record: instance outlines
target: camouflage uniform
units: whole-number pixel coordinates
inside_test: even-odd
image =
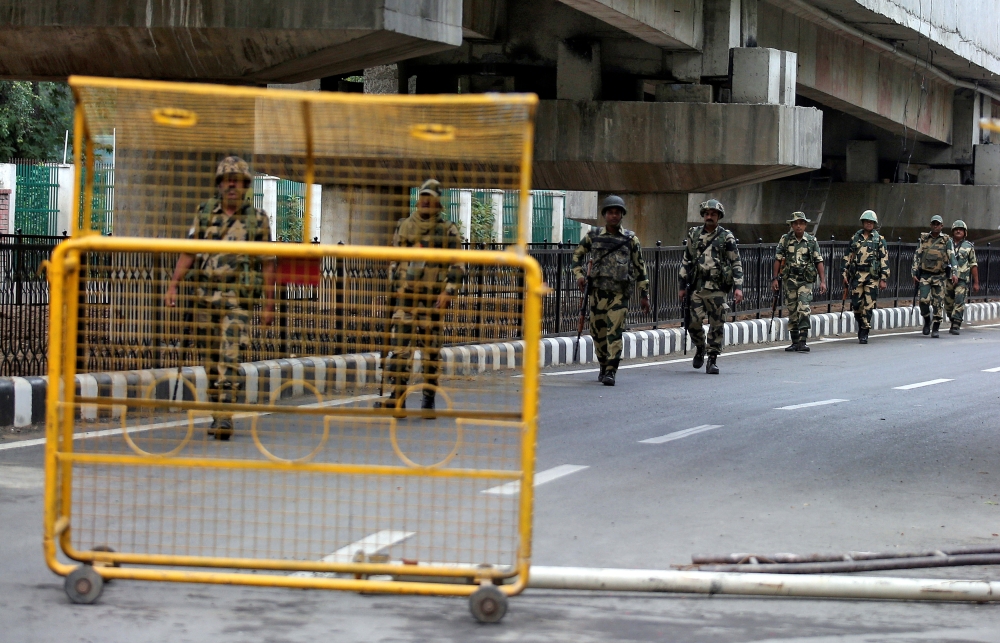
[[[963,242],[955,252],[956,272],[958,279],[957,284],[953,284],[949,281],[946,282],[943,306],[951,321],[953,328],[961,327],[964,317],[964,312],[972,268],[978,266],[977,259],[973,243],[963,239]]]
[[[954,245],[950,236],[940,233],[936,238],[930,233],[922,233],[914,257],[911,272],[912,276],[919,279],[919,302],[921,314],[926,318],[931,315],[931,308],[933,308],[933,322],[939,325],[943,318],[945,281],[956,271]]]
[[[253,299],[259,295],[262,286],[261,263],[274,258],[229,254],[197,254],[193,264],[194,299],[193,318],[199,352],[204,358],[204,363],[209,382],[209,399],[221,403],[235,403],[242,385],[238,372],[241,357],[249,343],[249,310]],[[245,202],[234,215],[226,215],[220,201],[214,199],[200,205],[188,235],[190,239],[267,242],[272,240],[270,222],[267,213]]]
[[[870,331],[872,316],[878,298],[878,285],[880,281],[889,279],[888,252],[884,241],[877,230],[872,230],[867,238],[863,229],[856,232],[852,238],[843,259],[843,279],[847,281],[851,299],[851,306],[860,331]]]
[[[707,354],[711,357],[720,355],[723,345],[725,316],[730,307],[726,302],[728,292],[734,288],[741,289],[743,284],[743,267],[734,235],[720,225],[710,234],[704,231],[704,226],[697,226],[690,229],[684,243],[685,248],[679,275],[681,286],[689,285],[691,303],[688,326],[692,341],[700,351],[705,350],[706,340],[702,320],[707,319],[709,326]]]
[[[775,260],[784,263],[781,270],[781,279],[785,301],[789,317],[789,331],[793,344],[807,337],[810,326],[811,305],[813,297],[813,287],[818,275],[818,265],[824,262],[816,237],[804,232],[801,240],[797,239],[793,232],[788,232],[781,237],[777,246]]]
[[[632,232],[620,226],[617,232],[611,232],[605,227],[593,229],[583,238],[574,252],[572,262],[572,271],[576,278],[586,277],[584,266],[585,257],[589,252],[595,261],[590,271],[590,293],[588,303],[590,310],[590,331],[602,373],[614,375],[618,367],[623,346],[622,338],[633,284],[637,286],[642,296],[646,296],[649,287],[648,278],[639,240]]]
[[[386,375],[393,384],[392,400],[403,397],[410,376],[409,367],[414,348],[420,349],[422,370],[425,383],[437,386],[441,338],[441,319],[443,312],[434,307],[442,291],[454,296],[465,276],[465,267],[461,264],[446,265],[419,261],[409,262],[391,262],[389,268],[392,314],[389,340],[392,357],[386,361]],[[392,243],[393,247],[458,249],[462,241],[458,228],[440,212],[425,221],[415,210],[410,216],[402,219],[397,224]],[[433,397],[433,391],[425,391],[425,397]]]

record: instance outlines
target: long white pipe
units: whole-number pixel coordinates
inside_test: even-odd
[[[1000,601],[1000,582],[830,575],[806,575],[737,573],[689,571],[531,566],[528,588],[540,589],[690,593],[831,598],[954,601]]]
[[[970,82],[958,79],[937,67],[908,53],[899,50],[882,40],[861,31],[835,18],[829,14],[807,3],[803,0],[764,0],[772,5],[789,10],[794,14],[831,29],[856,37],[897,57],[909,64],[918,66],[948,83],[955,86],[974,90],[1000,102],[1000,94],[994,92]]]

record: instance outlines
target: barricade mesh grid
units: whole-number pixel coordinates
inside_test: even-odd
[[[511,569],[523,560],[522,524],[531,517],[520,501],[518,481],[533,464],[533,445],[523,443],[536,409],[525,407],[524,349],[520,339],[541,320],[526,315],[531,260],[514,253],[458,252],[469,239],[468,221],[451,228],[444,208],[433,194],[410,197],[429,178],[444,188],[525,189],[534,101],[521,96],[452,100],[406,97],[364,99],[281,92],[74,79],[80,118],[91,140],[115,133],[116,151],[113,249],[84,250],[61,284],[67,315],[77,379],[76,399],[62,408],[61,473],[71,478],[71,497],[63,500],[76,553],[107,546],[123,555],[198,557],[208,566],[244,559],[339,563],[416,562],[465,567],[486,564]],[[254,210],[252,177],[259,174],[307,183],[298,223],[304,243],[243,246],[231,254],[225,245],[245,240],[274,241],[275,212]],[[157,251],[151,239],[209,241],[209,246]],[[308,240],[332,225],[348,246],[313,245]],[[246,160],[247,174],[228,169],[218,182],[215,167],[228,155]],[[97,435],[73,441],[65,439],[72,429],[99,428]],[[410,219],[418,233],[393,237],[402,219]],[[250,327],[262,327],[256,346],[250,346]],[[405,256],[394,255],[393,244],[416,251]],[[320,203],[307,185],[322,186]],[[375,255],[361,246],[383,246]],[[354,302],[345,292],[366,294]]]

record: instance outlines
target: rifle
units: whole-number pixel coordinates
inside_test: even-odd
[[[769,322],[768,331],[768,336],[770,339],[772,328],[773,322],[782,296],[782,292],[779,283],[779,289],[773,293],[772,302],[771,317]]]
[[[589,295],[591,287],[591,282],[590,275],[593,264],[593,259],[588,264],[586,279],[586,286],[579,312],[578,327],[578,331],[574,347],[573,362],[577,362],[579,357],[579,346],[583,331],[586,321],[588,310]]]
[[[840,313],[840,318],[842,323],[843,316],[845,311],[846,303],[847,296],[850,288],[845,286],[843,289],[842,302],[842,307]]]
[[[382,359],[382,374],[380,378],[380,384],[379,397],[384,397],[384,387],[386,376],[386,369],[391,359],[392,361],[393,351],[389,350],[391,351],[386,352],[384,361]]]
[[[182,331],[180,341],[178,345],[178,360],[177,375],[170,401],[176,401],[179,386],[182,379],[182,368],[184,356],[184,350],[187,344],[187,339],[193,319],[193,315],[190,309],[185,306],[182,318]]]
[[[784,259],[779,263],[778,270],[778,276],[774,277],[779,281],[779,288],[773,292],[772,301],[771,317],[769,322],[768,331],[768,336],[770,341],[773,321],[776,314],[779,302],[782,294],[780,277],[784,264]]]
[[[681,304],[682,322],[681,326],[682,334],[683,353],[686,357],[687,349],[687,344],[689,325],[689,321],[691,301],[691,284],[687,280],[683,285],[683,289],[684,293]]]
[[[911,308],[916,308],[918,304],[917,303],[919,292],[919,281],[921,277],[921,271],[920,269],[917,270],[916,283],[915,281],[913,298]]]

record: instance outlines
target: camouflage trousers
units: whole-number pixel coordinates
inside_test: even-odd
[[[968,292],[968,285],[965,281],[961,281],[953,285],[949,280],[945,286],[945,290],[943,306],[953,325],[959,325],[963,322],[966,300]]]
[[[193,320],[198,351],[207,374],[209,401],[221,403],[236,403],[243,384],[239,371],[241,359],[249,344],[249,312],[240,306],[236,297],[217,298],[210,303],[197,304],[193,311]]]
[[[426,383],[437,386],[441,343],[441,315],[438,310],[427,307],[416,307],[409,309],[396,309],[392,317],[389,348],[392,354],[385,362],[385,376],[390,380],[398,398],[402,394],[409,381],[414,349],[419,349],[421,354],[421,369]]]
[[[725,316],[729,309],[726,292],[702,288],[692,293],[688,325],[688,329],[694,345],[700,349],[706,346],[706,337],[703,326],[706,320],[709,327],[707,339],[707,355],[719,355],[723,348]]]
[[[591,291],[589,299],[590,317],[590,332],[594,342],[596,355],[601,366],[607,369],[611,373],[616,373],[623,347],[623,335],[628,308],[628,295],[613,291],[596,289]]]
[[[943,318],[945,291],[945,283],[948,281],[944,273],[938,274],[925,274],[920,277],[919,286],[919,301],[920,311],[923,316],[931,315],[931,308],[933,308],[933,322],[941,322]]]
[[[858,273],[851,281],[850,288],[851,308],[854,314],[859,329],[870,330],[873,314],[878,298],[878,281],[866,273]]]
[[[791,341],[807,338],[810,327],[811,306],[813,299],[813,283],[804,284],[788,278],[782,281],[785,304],[788,311],[788,325]]]

